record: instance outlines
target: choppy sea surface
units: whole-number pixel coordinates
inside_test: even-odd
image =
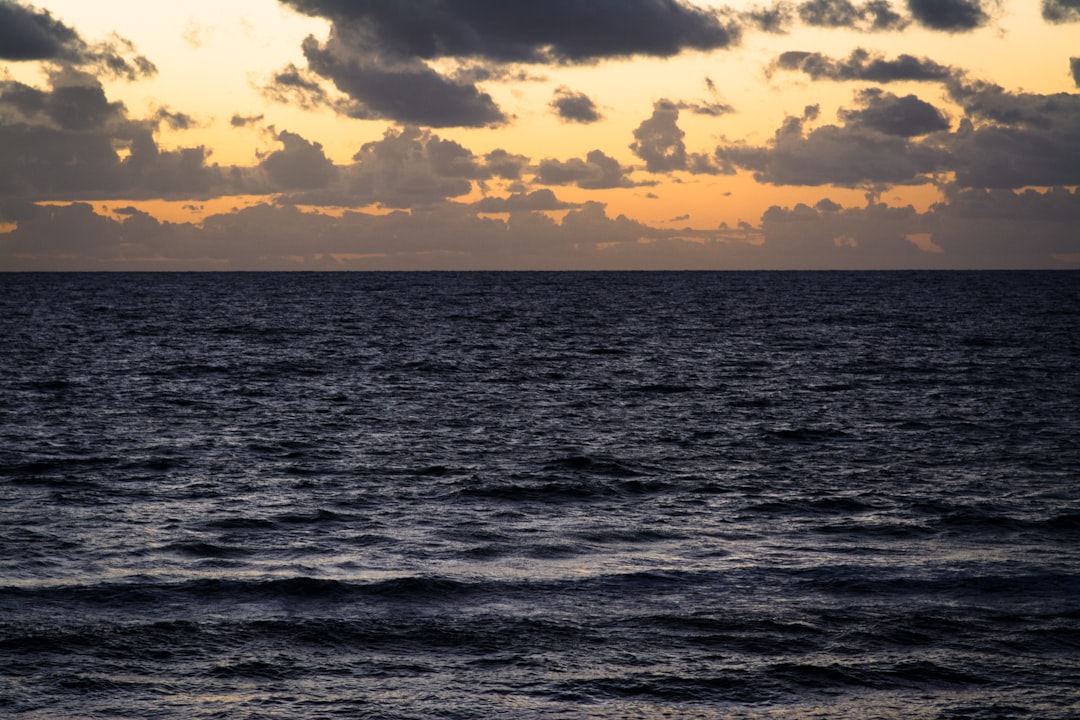
[[[891,273],[0,274],[0,715],[12,718],[1063,718],[1080,716],[1080,274],[1063,272]]]

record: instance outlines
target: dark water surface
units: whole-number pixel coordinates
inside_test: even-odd
[[[1080,274],[1045,273],[813,273],[0,275],[0,716],[15,718],[714,718],[1063,718],[1080,716]]]

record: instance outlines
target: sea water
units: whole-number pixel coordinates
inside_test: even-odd
[[[1075,717],[1080,715],[1080,274],[1067,272],[891,273],[0,274],[0,715],[13,718],[924,718]]]

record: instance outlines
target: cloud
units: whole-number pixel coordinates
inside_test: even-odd
[[[337,88],[351,99],[352,103],[338,106],[339,111],[359,119],[386,119],[402,123],[441,127],[485,127],[503,124],[508,119],[497,106],[489,94],[482,92],[473,84],[458,81],[439,74],[419,60],[389,61],[378,55],[353,53],[347,42],[343,42],[338,35],[332,34],[328,42],[322,46],[312,36],[305,40],[303,48],[310,67],[316,73],[331,80]]]
[[[1080,239],[1074,231],[1080,219],[1080,192],[1058,188],[1049,192],[946,189],[947,199],[924,212],[872,202],[864,207],[846,208],[826,197],[813,206],[771,207],[756,228],[748,223],[711,231],[655,228],[622,216],[610,217],[599,203],[585,203],[557,221],[536,210],[559,202],[545,191],[506,198],[499,211],[514,207],[504,219],[477,216],[478,204],[446,203],[379,215],[349,211],[334,217],[289,206],[260,205],[206,218],[202,225],[162,222],[136,209],[121,210],[119,220],[99,214],[88,204],[13,207],[5,216],[17,224],[13,231],[0,234],[0,265],[11,270],[58,269],[400,269],[733,268],[1065,268],[1080,252]]]
[[[1017,188],[1031,186],[1080,185],[1080,95],[1064,93],[1048,95],[1009,92],[991,83],[956,83],[949,84],[950,94],[963,108],[967,116],[955,133],[946,139],[946,147],[956,158],[956,180],[962,187]]]
[[[800,20],[805,24],[811,26],[837,28],[841,27],[864,31],[887,31],[903,29],[908,22],[904,17],[894,11],[887,0],[871,0],[858,6],[848,0],[808,0],[799,5],[797,10]]]
[[[877,114],[871,114],[869,124],[859,115],[843,126],[825,125],[806,132],[805,124],[817,116],[816,106],[811,106],[802,118],[788,117],[769,144],[757,147],[735,144],[717,147],[716,155],[721,167],[728,171],[738,167],[751,170],[758,181],[776,185],[789,185],[863,187],[870,185],[911,185],[931,182],[934,174],[946,168],[950,159],[947,152],[932,145],[914,142],[902,135],[885,133],[873,126]],[[870,103],[881,102],[880,98],[873,98]]]
[[[572,184],[585,189],[603,189],[632,187],[637,185],[625,175],[627,168],[623,168],[615,159],[608,156],[599,150],[593,150],[588,153],[585,160],[575,158],[565,161],[550,159],[542,160],[536,169],[535,182],[546,185],[567,185]]]
[[[806,118],[788,118],[767,146],[723,145],[715,153],[721,167],[750,169],[759,181],[775,184],[810,185],[836,184],[843,186],[913,184],[935,181],[938,174],[953,174],[958,185],[967,188],[1009,188],[1067,186],[1080,185],[1080,95],[1064,93],[1048,95],[1009,92],[997,85],[951,78],[945,84],[950,96],[964,111],[954,132],[948,132],[949,122],[940,110],[914,96],[898,97],[875,88],[856,93],[858,108],[839,111],[842,126],[828,125],[806,131]]]
[[[500,213],[530,211],[549,211],[569,209],[579,207],[579,204],[560,201],[550,189],[544,188],[528,193],[516,193],[504,198],[488,197],[476,202],[473,206],[477,212],[486,213]]]
[[[812,208],[802,203],[792,208],[771,207],[763,216],[761,231],[765,239],[756,261],[775,267],[821,267],[970,268],[974,269],[1066,267],[1065,260],[1080,251],[1080,238],[1074,231],[1080,219],[1080,193],[1059,188],[1048,192],[965,189],[946,187],[947,201],[936,204],[922,214],[909,207],[892,207],[873,202],[862,208],[845,208],[827,198]]]
[[[1070,58],[1070,69],[1075,85],[1080,89],[1080,57]]]
[[[302,45],[311,71],[333,82],[352,102],[329,105],[338,111],[355,118],[382,119],[433,127],[492,127],[510,120],[477,83],[487,81],[518,81],[525,75],[493,66],[517,63],[576,63],[637,55],[669,57],[688,49],[707,50],[732,46],[739,38],[739,23],[721,13],[670,0],[613,0],[492,3],[487,0],[407,0],[391,3],[374,0],[280,0],[297,11],[331,20],[331,32],[324,44],[309,36]],[[555,97],[555,110],[567,121],[592,122],[600,116],[587,97],[574,94]],[[298,94],[311,104],[324,103],[324,98],[304,95],[305,85],[275,81],[269,92],[286,97]],[[437,71],[428,61],[450,58],[464,64],[456,71]]]
[[[295,201],[348,206],[376,204],[389,208],[414,208],[469,194],[473,187],[472,182],[486,180],[493,175],[483,160],[457,142],[443,139],[427,130],[411,127],[386,129],[382,139],[364,144],[353,157],[353,164],[339,168],[341,183],[330,193],[294,197]]]
[[[337,178],[337,170],[324,153],[321,144],[309,141],[299,135],[283,130],[275,137],[284,147],[263,157],[259,165],[269,178],[274,189],[289,190],[322,188],[331,184]]]
[[[973,30],[987,23],[991,17],[983,8],[981,0],[907,0],[908,8],[917,21],[927,28],[949,32],[961,32]]]
[[[1076,0],[1043,0],[1042,5],[1042,17],[1049,22],[1056,24],[1080,22],[1080,1]]]
[[[263,94],[271,100],[284,104],[295,104],[306,110],[314,110],[323,107],[332,107],[327,94],[318,81],[290,62],[286,67],[273,75],[269,84],[262,88]]]
[[[550,106],[561,120],[568,122],[574,122],[588,124],[599,121],[602,117],[598,111],[594,102],[585,94],[573,91],[564,86],[556,90]]]
[[[842,110],[840,116],[848,125],[857,125],[873,129],[886,134],[904,137],[913,137],[950,129],[948,120],[939,109],[913,95],[901,97],[883,91],[878,88],[871,88],[858,92],[855,99],[863,108],[856,110]]]
[[[280,0],[300,12],[332,20],[336,31],[351,27],[350,37],[363,42],[369,51],[375,46],[383,53],[405,58],[480,57],[500,62],[546,63],[551,61],[576,62],[637,55],[670,56],[687,49],[706,50],[728,47],[739,39],[738,26],[716,12],[669,0],[593,0],[585,4],[576,0],[550,0],[546,2],[493,3],[488,0],[403,0],[391,3],[380,0]]]
[[[132,120],[123,104],[109,101],[97,77],[65,66],[49,74],[50,89],[42,90],[12,80],[0,81],[0,197],[34,199],[80,197],[162,197],[177,194],[202,195],[228,190],[230,181],[219,167],[207,164],[208,154],[204,147],[161,151],[152,134],[161,121],[182,125],[189,120],[185,115],[166,110],[147,120]]]
[[[959,75],[960,71],[927,58],[919,58],[904,53],[893,59],[886,59],[884,55],[858,47],[844,60],[836,60],[818,52],[794,51],[784,52],[770,64],[769,73],[779,70],[798,70],[808,75],[814,80],[850,81],[854,80],[884,83],[899,81],[945,81]]]
[[[680,170],[706,174],[718,174],[720,170],[709,157],[701,154],[687,152],[684,140],[685,133],[677,124],[680,109],[684,105],[664,99],[656,102],[651,117],[643,121],[633,132],[635,140],[630,146],[631,151],[646,163],[646,168],[649,172],[662,173]]]
[[[1080,191],[1056,188],[1046,192],[1027,190],[1020,192],[1004,189],[966,189],[951,187],[946,189],[946,200],[932,206],[925,215],[927,231],[931,233],[935,243],[943,248],[945,257],[963,258],[972,267],[1024,268],[1053,266],[1048,260],[1054,258],[1080,257],[1080,236],[1075,231],[1080,225]]]
[[[7,60],[39,60],[78,59],[83,43],[77,32],[52,16],[49,11],[24,6],[10,2],[2,2],[0,6],[0,58]]]
[[[52,61],[78,66],[91,66],[110,76],[132,80],[156,74],[156,67],[144,56],[134,54],[135,50],[131,42],[115,35],[108,41],[89,44],[76,31],[52,16],[50,12],[8,1],[0,2],[0,59],[14,61]]]
[[[199,123],[191,116],[185,113],[172,111],[165,107],[162,107],[157,110],[153,116],[153,120],[158,123],[163,123],[173,130],[185,130],[194,128],[199,126]]]
[[[743,22],[763,32],[777,34],[785,33],[790,25],[794,14],[789,4],[782,2],[769,7],[756,7],[744,12],[740,16]]]
[[[230,120],[230,125],[237,128],[242,127],[246,127],[260,123],[264,119],[264,115],[244,116],[235,113]]]
[[[91,76],[81,72],[68,70],[51,74],[50,78],[51,90],[42,90],[11,80],[0,82],[0,121],[5,125],[22,125],[45,126],[53,129],[80,132],[99,130],[118,129],[127,125],[126,110],[122,103],[108,101],[101,83]]]
[[[493,176],[509,180],[520,180],[524,171],[529,165],[529,158],[523,155],[510,153],[502,148],[491,151],[485,157],[485,164]]]

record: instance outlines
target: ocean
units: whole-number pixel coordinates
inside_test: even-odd
[[[1068,272],[0,274],[0,715],[23,720],[53,718],[1080,718],[1080,273]]]

